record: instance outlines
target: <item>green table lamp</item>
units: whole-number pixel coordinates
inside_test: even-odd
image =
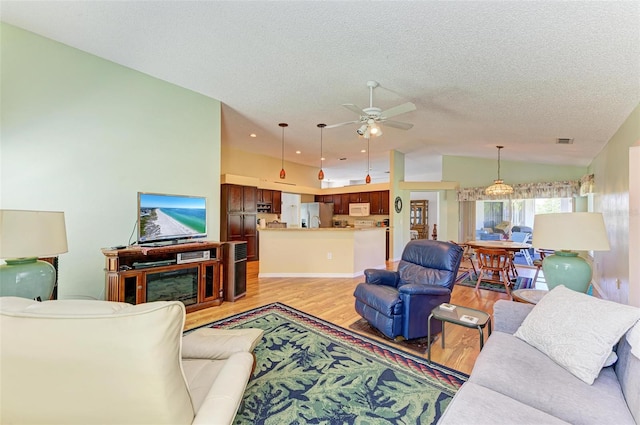
[[[53,266],[46,262],[38,260],[38,257],[48,257],[67,252],[67,243],[64,212],[14,210],[0,209],[0,258],[7,263],[0,266],[0,296],[14,296],[33,299],[49,300],[53,291],[56,277],[56,272]]]
[[[535,215],[534,222],[532,246],[539,249],[555,249],[554,255],[546,256],[543,261],[542,268],[549,290],[559,285],[563,285],[578,292],[586,293],[591,282],[592,270],[590,266],[576,251],[606,251],[610,249],[602,213],[574,212],[576,213],[556,213]]]

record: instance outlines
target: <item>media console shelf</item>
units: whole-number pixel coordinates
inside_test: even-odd
[[[221,284],[222,254],[223,243],[216,242],[202,241],[198,242],[157,247],[147,247],[133,246],[122,249],[101,249],[106,258],[106,300],[138,304],[152,301],[177,300],[184,303],[188,312],[219,305],[223,302],[224,296]]]

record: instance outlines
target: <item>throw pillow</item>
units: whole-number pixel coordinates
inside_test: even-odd
[[[640,308],[604,300],[568,289],[561,285],[552,290],[535,306],[514,335],[541,351],[562,367],[586,383],[591,385],[597,377],[616,343],[640,318]]]

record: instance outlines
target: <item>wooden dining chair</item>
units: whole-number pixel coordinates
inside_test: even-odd
[[[468,262],[473,270],[474,276],[478,276],[478,272],[474,263],[474,253],[472,248],[468,244],[464,243],[460,243],[450,240],[448,241],[459,246],[463,249],[463,253],[462,262],[460,268],[469,268],[466,266],[467,262]]]
[[[555,250],[542,249],[538,249],[538,252],[540,256],[540,260],[534,260],[532,264],[536,267],[536,271],[533,279],[532,288],[535,288],[536,283],[538,278],[539,272],[542,266],[542,263],[545,257],[545,256],[554,254]]]
[[[510,288],[511,283],[509,279],[509,271],[511,262],[509,252],[503,249],[497,249],[477,248],[475,251],[480,270],[476,286],[476,290],[479,289],[479,285],[485,275],[490,274],[490,276],[484,280],[494,283],[499,283],[504,284],[507,295],[512,298]],[[497,280],[495,277],[497,274]]]

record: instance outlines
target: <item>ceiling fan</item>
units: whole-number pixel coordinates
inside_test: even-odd
[[[358,135],[365,138],[376,137],[382,135],[382,131],[379,124],[383,123],[387,126],[407,130],[413,127],[413,124],[388,119],[390,118],[405,113],[416,110],[416,106],[411,101],[383,111],[379,108],[373,106],[373,92],[374,88],[378,87],[379,83],[375,81],[368,81],[367,85],[370,91],[370,103],[369,107],[363,109],[353,104],[343,104],[342,106],[360,115],[359,120],[350,121],[326,126],[325,128],[332,128],[352,124],[361,124],[356,131]]]

